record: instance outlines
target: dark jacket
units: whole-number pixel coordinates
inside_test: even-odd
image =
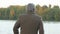
[[[18,33],[23,34],[37,34],[39,29],[39,34],[44,34],[43,25],[41,19],[42,18],[34,14],[24,14],[26,15],[22,15],[19,17],[19,21],[18,19],[14,26],[13,30],[14,34],[20,34]],[[20,32],[18,32],[18,29],[20,26],[21,28]]]

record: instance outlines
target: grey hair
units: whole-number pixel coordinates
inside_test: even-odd
[[[26,7],[26,11],[28,12],[32,12],[35,13],[35,9],[36,9],[34,4],[33,3],[29,3]]]

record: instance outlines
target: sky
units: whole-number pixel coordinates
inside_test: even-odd
[[[60,0],[0,0],[0,8],[3,7],[9,7],[11,5],[27,5],[28,3],[32,3],[36,5],[39,4],[41,6],[45,5],[49,6],[50,3],[52,6],[57,5],[60,7]]]

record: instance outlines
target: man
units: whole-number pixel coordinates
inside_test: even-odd
[[[18,29],[20,27],[21,27],[20,34],[37,34],[39,29],[39,34],[44,34],[43,23],[42,25],[41,17],[37,16],[35,13],[35,8],[34,4],[30,3],[26,6],[26,8],[27,14],[22,15],[18,18],[20,19],[15,23],[13,30],[14,34],[19,34]]]

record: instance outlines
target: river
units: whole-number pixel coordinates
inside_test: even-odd
[[[56,22],[50,21],[51,22],[45,21],[43,21],[44,30],[44,34],[60,34],[60,22]],[[14,20],[0,20],[0,34],[13,34],[13,27],[16,21]]]

